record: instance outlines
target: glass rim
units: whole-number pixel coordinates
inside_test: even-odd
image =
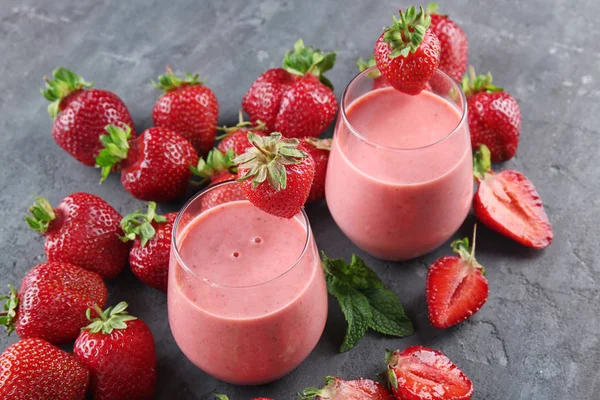
[[[304,219],[306,231],[306,239],[301,252],[297,258],[290,267],[280,274],[266,281],[251,285],[238,286],[221,284],[201,276],[197,273],[191,270],[182,258],[178,247],[176,235],[180,221],[186,210],[196,201],[213,190],[223,186],[238,183],[234,180],[217,183],[217,184],[207,187],[194,195],[187,201],[179,211],[174,223],[171,235],[171,249],[179,265],[183,268],[185,272],[190,274],[195,278],[212,287],[231,289],[246,289],[260,287],[275,281],[281,278],[293,270],[300,262],[305,255],[312,239],[312,231],[309,219],[303,207],[300,208],[300,212],[292,218],[297,218],[300,213]],[[196,217],[211,209],[209,209],[203,211],[195,217]],[[236,202],[241,200],[232,200]]]
[[[448,75],[438,68],[434,73],[439,73],[445,79],[451,82],[454,88],[456,88],[464,105],[462,110],[457,110],[461,112],[461,117],[455,128],[442,138],[432,143],[423,146],[415,147],[396,147],[381,145],[363,136],[352,124],[349,120],[346,113],[346,101],[350,87],[357,81],[378,68],[374,66],[366,69],[355,76],[347,85],[342,95],[340,108],[343,122],[350,132],[361,141],[366,144],[381,150],[400,152],[413,151],[426,149],[437,145],[445,141],[454,135],[465,123],[467,115],[467,106],[466,97],[461,87]],[[431,92],[438,96],[438,93]]]

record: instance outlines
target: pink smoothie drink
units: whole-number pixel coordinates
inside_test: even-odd
[[[389,260],[406,260],[428,253],[449,239],[464,221],[470,207],[473,193],[472,163],[470,140],[464,107],[464,98],[457,86],[444,80],[447,76],[437,76],[438,87],[415,96],[408,95],[389,87],[373,90],[363,73],[350,84],[343,99],[343,108],[338,120],[327,171],[326,194],[327,204],[334,219],[343,232],[358,246],[376,257]]]
[[[187,225],[176,228],[176,244],[178,251],[172,251],[168,295],[169,321],[174,338],[185,355],[202,370],[219,379],[236,384],[250,385],[267,383],[288,374],[306,358],[316,345],[323,331],[327,315],[327,294],[320,259],[305,214],[286,220],[262,212],[245,200],[226,203],[207,210],[188,210]]]

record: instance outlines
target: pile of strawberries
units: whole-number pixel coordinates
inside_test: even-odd
[[[177,213],[157,215],[155,202],[169,202],[183,198],[190,183],[214,185],[230,180],[239,182],[213,190],[203,206],[210,208],[229,200],[245,198],[264,211],[283,218],[293,218],[306,203],[323,199],[330,140],[318,138],[336,117],[338,104],[330,81],[323,75],[335,65],[336,53],[324,53],[298,40],[285,57],[281,68],[270,69],[257,78],[243,98],[242,105],[250,120],[244,121],[241,109],[239,123],[233,127],[217,127],[219,106],[215,94],[195,75],[176,76],[169,68],[153,85],[164,92],[152,109],[153,126],[138,135],[127,107],[115,93],[92,88],[93,84],[65,68],[57,68],[42,90],[53,122],[52,134],[57,144],[83,165],[99,167],[102,182],[113,172],[119,172],[124,189],[135,197],[148,202],[146,212],[136,211],[124,217],[99,196],[76,192],[64,198],[56,208],[39,196],[26,217],[27,224],[44,236],[47,261],[29,270],[18,289],[11,286],[0,322],[22,338],[0,355],[0,399],[81,400],[88,394],[98,400],[152,399],[156,380],[155,340],[144,322],[130,315],[124,302],[104,310],[108,295],[103,279],[116,278],[128,263],[136,276],[150,286],[166,292],[171,233]],[[465,32],[447,16],[436,13],[437,5],[431,4],[428,9],[409,7],[385,29],[374,46],[374,59],[358,61],[361,70],[371,67],[374,88],[389,86],[413,96],[431,88],[430,79],[438,68],[461,83],[468,100],[468,121],[473,146],[475,178],[479,185],[473,202],[474,214],[483,225],[526,246],[543,249],[553,240],[552,228],[533,184],[519,171],[492,172],[491,162],[506,161],[516,154],[520,135],[521,115],[516,99],[492,84],[492,75],[476,76],[472,68],[466,77],[468,46]],[[323,389],[309,388],[300,395],[305,399],[470,399],[474,385],[443,353],[422,347],[413,347],[387,354],[389,389],[369,379],[350,381],[329,377]],[[448,328],[472,316],[487,301],[488,285],[483,268],[474,258],[475,236],[471,247],[467,238],[451,244],[458,256],[441,257],[429,269],[426,286],[429,319],[435,328]],[[75,340],[73,356],[55,347]]]

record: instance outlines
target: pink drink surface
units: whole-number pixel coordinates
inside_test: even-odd
[[[355,99],[346,109],[347,119],[357,132],[371,143],[365,142],[352,133],[340,116],[329,161],[326,184],[326,195],[328,206],[337,224],[354,243],[376,257],[391,260],[405,260],[425,254],[440,246],[457,230],[464,220],[469,210],[473,192],[472,166],[469,134],[465,123],[453,135],[447,136],[459,126],[461,114],[451,103],[429,91],[424,91],[416,96],[407,95],[389,87],[369,92]]]
[[[303,253],[307,238],[307,228],[301,215],[288,221],[262,212],[247,201],[234,201],[208,210],[193,219],[177,238],[182,261],[198,276],[184,270],[172,251],[168,294],[169,318],[172,332],[179,346],[189,359],[206,372],[222,380],[237,384],[260,384],[275,380],[288,373],[301,363],[314,348],[323,331],[327,315],[327,296],[323,274],[314,240],[310,238],[307,250]]]

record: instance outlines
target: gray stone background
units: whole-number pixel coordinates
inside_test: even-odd
[[[600,32],[596,21],[600,4],[595,1],[443,1],[441,11],[450,13],[469,35],[470,61],[480,72],[493,71],[497,85],[503,86],[518,99],[523,115],[522,138],[517,157],[499,168],[515,168],[524,172],[537,185],[555,230],[555,242],[543,252],[526,249],[485,229],[479,230],[478,259],[486,268],[490,285],[490,298],[481,311],[465,323],[445,331],[433,330],[427,321],[424,287],[426,268],[436,258],[450,251],[447,246],[412,262],[392,263],[378,261],[356,249],[334,224],[324,203],[307,208],[319,246],[331,256],[350,257],[354,251],[367,260],[401,298],[416,327],[415,335],[401,340],[370,334],[353,350],[344,354],[336,353],[344,332],[343,317],[334,301],[322,340],[306,362],[286,378],[265,387],[233,387],[201,373],[181,353],[172,339],[167,320],[165,295],[139,283],[129,271],[109,284],[110,302],[129,301],[131,311],[147,322],[156,336],[159,377],[156,399],[209,399],[214,391],[229,394],[232,400],[263,396],[289,400],[305,387],[319,385],[325,375],[338,375],[345,378],[372,377],[382,370],[384,349],[420,344],[443,350],[475,382],[475,399],[600,399],[599,280],[600,170],[599,164]],[[129,1],[0,0],[0,203],[2,219],[0,226],[0,286],[18,284],[28,269],[44,260],[43,239],[27,229],[22,218],[33,194],[43,195],[56,204],[71,192],[84,191],[100,195],[124,214],[143,205],[124,191],[115,175],[99,187],[99,171],[79,164],[54,144],[45,101],[39,93],[43,77],[62,64],[96,82],[96,87],[114,90],[127,103],[139,131],[151,126],[151,109],[158,93],[149,83],[169,64],[177,71],[200,72],[220,100],[220,124],[234,123],[243,94],[261,71],[279,65],[284,53],[299,37],[322,50],[338,49],[338,63],[329,75],[339,95],[356,72],[355,61],[358,56],[368,56],[381,29],[405,1],[214,1]],[[470,234],[473,221],[470,217],[456,237]],[[0,337],[0,351],[17,339]],[[161,205],[161,211],[176,210],[180,204]]]

